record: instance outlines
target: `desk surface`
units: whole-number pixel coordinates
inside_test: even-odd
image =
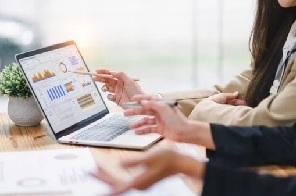
[[[31,127],[23,127],[15,126],[6,113],[2,113],[0,116],[0,152],[17,151],[42,150],[49,149],[74,148],[83,148],[83,146],[60,144],[56,141],[46,122],[42,121],[40,125]],[[93,156],[98,165],[104,168],[108,171],[117,175],[124,175],[128,178],[129,176],[133,175],[130,171],[128,172],[123,171],[119,166],[120,161],[134,158],[138,158],[152,152],[162,150],[168,148],[179,148],[177,144],[171,141],[167,140],[162,140],[147,150],[143,151],[137,151],[120,149],[104,148],[94,147],[90,147]],[[192,189],[198,193],[201,189],[201,183],[188,178],[183,178],[190,187]],[[203,153],[203,149],[197,149],[202,153]]]
[[[69,148],[83,148],[83,146],[60,144],[56,141],[46,122],[42,121],[40,125],[32,127],[23,127],[15,126],[6,113],[2,113],[0,116],[0,152],[18,151],[39,150]],[[119,149],[90,147],[93,156],[98,165],[99,165],[108,171],[114,174],[129,177],[130,177],[134,174],[130,171],[123,171],[119,166],[120,161],[129,159],[138,158],[146,155],[149,153],[169,148],[180,148],[180,145],[174,142],[167,140],[162,140],[145,151],[138,151]],[[279,177],[283,177],[291,175],[296,175],[296,168],[292,167],[284,167],[270,166],[268,167],[255,168],[260,173],[268,173]],[[189,187],[196,192],[200,192],[202,188],[202,183],[190,178],[184,178],[184,179]],[[196,150],[203,156],[205,156],[204,148],[196,147]]]

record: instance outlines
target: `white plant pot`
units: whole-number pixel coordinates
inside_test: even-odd
[[[10,118],[16,125],[21,126],[32,126],[40,124],[40,123],[44,118],[34,98],[29,98],[25,99],[16,97],[9,97],[8,108],[8,114]]]

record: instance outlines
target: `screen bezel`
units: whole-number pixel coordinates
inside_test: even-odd
[[[35,93],[35,92],[30,83],[28,77],[24,71],[24,70],[20,62],[21,59],[33,56],[54,50],[66,47],[72,45],[74,45],[76,48],[87,70],[89,71],[89,68],[88,68],[82,55],[76,44],[73,40],[72,40],[65,42],[38,49],[31,51],[19,54],[18,53],[15,57],[27,82],[28,85],[36,101],[46,120],[50,128],[54,135],[57,140],[61,137],[68,135],[86,126],[91,123],[95,122],[109,113],[108,107],[106,105],[105,101],[104,101],[100,92],[95,82],[94,83],[98,93],[100,96],[103,102],[106,109],[78,122],[71,126],[57,133],[54,132],[52,125],[49,121],[47,116],[43,109],[39,100]]]

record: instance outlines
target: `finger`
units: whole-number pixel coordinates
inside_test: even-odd
[[[95,71],[97,72],[95,73],[102,74],[106,74],[111,75],[110,72],[110,70],[104,69],[99,69]]]
[[[115,103],[118,104],[119,104],[122,98],[124,92],[125,92],[124,88],[125,90],[125,82],[122,80],[118,80],[117,83],[115,90],[115,93],[114,94],[116,95],[115,99]]]
[[[98,172],[99,173],[92,173],[92,172],[88,174],[95,178],[108,184],[111,185],[115,184],[115,182],[113,182],[113,178],[107,175],[102,174]]]
[[[104,83],[112,86],[116,86],[117,82],[117,79],[115,78],[106,78],[98,76],[93,76],[92,78],[94,81]]]
[[[110,185],[112,190],[111,193],[111,195],[117,195],[122,193],[131,188],[131,183],[126,183],[123,181],[119,181],[119,180],[115,178],[111,175],[105,170],[99,166],[98,167],[98,172],[91,172],[90,175]]]
[[[135,167],[139,165],[144,164],[147,162],[144,160],[148,159],[146,158],[142,159],[135,159],[135,160],[133,159],[121,162],[121,166],[124,168],[128,168]]]
[[[135,81],[123,72],[109,71],[112,76],[125,82],[126,83],[133,82]]]
[[[245,101],[243,100],[237,99],[233,99],[231,100],[227,100],[226,103],[227,104],[235,106],[246,106],[247,105]]]
[[[138,189],[140,190],[144,190],[151,186],[155,183],[164,178],[163,174],[159,173],[159,171],[157,170],[147,169],[144,173],[140,175],[135,179],[133,181],[130,186],[132,188]]]
[[[108,91],[112,93],[115,93],[115,87],[110,85],[108,85]]]
[[[238,97],[238,92],[237,91],[233,93],[226,93],[222,94],[226,97],[227,100],[232,99],[234,99]]]
[[[116,98],[117,97],[113,94],[108,94],[107,97],[108,100],[115,102]]]
[[[246,106],[247,105],[245,101],[240,99],[236,99],[233,101],[233,105],[238,106]]]
[[[230,100],[226,100],[225,104],[232,105],[234,105],[234,101],[236,100],[232,99]]]
[[[159,175],[159,171],[155,170],[147,170],[142,174],[140,175],[129,184],[121,185],[123,186],[118,186],[114,188],[112,193],[118,195],[116,194],[120,194],[128,190],[133,188],[142,190],[146,189],[165,177],[167,176],[163,175]]]
[[[107,92],[109,90],[107,85],[105,85],[107,84],[103,85],[101,89],[103,92]]]
[[[141,159],[130,160],[122,162],[121,161],[121,166],[126,169],[138,166],[139,165],[147,164],[147,160],[151,158],[148,157],[147,158]],[[132,182],[125,184],[121,184],[121,186],[113,186],[112,194],[116,195],[121,194],[126,191],[132,188],[133,188],[133,180]]]
[[[111,86],[107,84],[103,85],[101,89],[102,89],[103,92],[107,92],[107,91],[111,93],[115,93],[115,87]]]
[[[214,101],[218,103],[225,103],[226,101],[226,95],[221,93],[222,94],[218,94],[208,97],[209,99]]]
[[[114,185],[120,183],[119,181],[112,176],[102,168],[98,166],[98,171],[96,172],[91,172],[90,175],[110,185]]]
[[[148,110],[141,108],[134,108],[132,109],[127,109],[124,111],[124,115],[127,116],[142,115],[154,115],[154,112],[150,110]]]
[[[139,159],[132,159],[125,161],[124,160],[121,164],[122,167],[126,168],[135,167],[139,165],[143,165],[150,166],[148,165],[155,162],[155,157],[160,156],[162,156],[161,153],[166,153],[166,151],[160,151],[160,152],[152,154],[143,158]]]
[[[160,100],[160,98],[154,95],[150,95],[144,94],[145,95],[141,94],[138,94],[132,97],[132,101],[141,102],[143,100],[156,100],[154,101]]]
[[[184,115],[179,108],[175,106],[175,107],[172,108],[175,113],[180,116],[185,117]]]
[[[156,112],[158,113],[156,114],[161,114],[163,112],[172,110],[173,109],[169,106],[156,101],[150,101],[145,100],[141,101],[141,104],[144,109],[148,110],[152,110]]]
[[[156,119],[154,118],[148,117],[146,117],[136,122],[132,123],[129,125],[130,129],[134,129],[145,126],[150,125],[155,125],[156,123]]]
[[[126,182],[122,181],[124,182],[118,182],[114,184],[109,184],[111,187],[111,192],[105,196],[109,195],[107,196],[115,195],[113,196],[117,195],[120,195],[133,187],[130,186],[132,186],[130,182]],[[104,182],[106,181],[101,180]]]
[[[157,126],[145,126],[143,127],[142,127],[138,129],[135,130],[135,133],[139,135],[142,135],[152,133],[157,133],[162,134],[158,132]]]
[[[231,100],[237,98],[238,95],[236,91],[235,93],[222,93],[211,96],[209,98],[215,101],[222,102],[220,101],[225,102],[228,100]]]
[[[119,185],[115,187],[112,187],[112,190],[111,195],[118,196],[116,195],[120,195],[122,194],[130,189],[131,189],[133,188],[131,183],[126,183]]]

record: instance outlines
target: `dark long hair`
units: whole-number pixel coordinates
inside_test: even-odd
[[[250,49],[253,59],[254,66],[253,73],[253,77],[248,87],[245,99],[248,106],[252,107],[256,107],[262,100],[269,96],[269,90],[273,83],[277,68],[280,61],[282,57],[282,49],[283,47],[291,27],[293,23],[296,19],[296,7],[286,8],[282,8],[279,4],[277,0],[258,0],[257,5],[257,11],[253,28],[252,33],[250,37]]]

